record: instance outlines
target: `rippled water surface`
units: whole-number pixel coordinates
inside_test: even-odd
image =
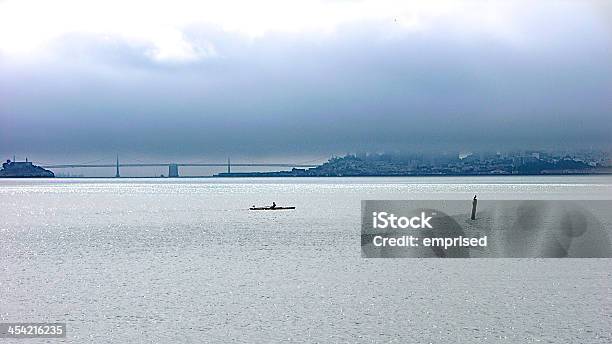
[[[67,322],[68,336],[64,341],[73,343],[98,342],[263,342],[278,341],[347,342],[520,343],[539,342],[612,343],[612,260],[608,259],[361,259],[360,254],[360,200],[365,199],[469,199],[478,193],[480,199],[612,199],[612,177],[577,177],[389,178],[275,179],[110,179],[0,180],[0,322],[47,321]],[[296,206],[294,211],[256,212],[245,210],[250,206],[272,203]],[[38,342],[30,339],[17,342]]]

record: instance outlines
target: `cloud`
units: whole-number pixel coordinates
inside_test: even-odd
[[[492,3],[478,2],[428,4],[360,1],[310,2],[250,2],[213,6],[185,3],[169,7],[164,3],[95,3],[89,8],[79,2],[53,2],[40,8],[50,16],[33,15],[20,3],[8,1],[0,5],[0,153],[80,154],[93,156],[110,152],[137,152],[161,156],[294,155],[329,154],[360,150],[422,149],[426,147],[548,147],[610,144],[612,104],[612,43],[608,24],[589,2]],[[19,32],[14,40],[3,32]],[[19,50],[34,43],[38,48]]]
[[[357,23],[393,23],[395,27],[390,34],[428,30],[437,23],[443,21],[461,31],[479,31],[517,40],[518,29],[513,20],[521,5],[504,3],[492,5],[486,2],[459,3],[454,1],[439,1],[433,2],[374,0],[352,1],[313,1],[309,0],[285,1],[268,0],[258,1],[157,1],[153,0],[121,1],[116,0],[96,1],[59,0],[55,1],[9,0],[0,3],[0,51],[9,54],[35,54],[45,50],[53,41],[72,34],[104,35],[113,39],[118,39],[138,45],[149,45],[155,48],[147,53],[152,59],[162,61],[168,60],[189,61],[210,56],[211,52],[200,53],[185,36],[185,30],[194,25],[208,25],[221,31],[240,34],[252,39],[259,38],[271,33],[310,33],[314,32],[332,34],[341,26]]]

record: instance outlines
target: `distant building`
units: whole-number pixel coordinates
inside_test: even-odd
[[[458,155],[458,159],[461,160],[465,159],[473,155],[473,153],[469,152],[463,152]]]
[[[54,173],[41,167],[33,165],[32,162],[28,162],[26,158],[26,162],[19,162],[8,160],[2,164],[2,170],[0,170],[0,177],[15,178],[50,178],[55,177]]]

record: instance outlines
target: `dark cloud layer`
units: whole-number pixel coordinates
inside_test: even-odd
[[[174,158],[200,156],[308,156],[356,151],[465,148],[554,147],[610,146],[612,128],[612,34],[608,16],[550,12],[550,16],[532,15],[521,22],[529,36],[511,42],[483,32],[458,32],[441,24],[429,30],[392,35],[394,23],[361,23],[341,27],[333,34],[269,34],[253,40],[205,26],[193,26],[184,34],[196,48],[214,46],[215,54],[192,62],[161,63],[148,59],[146,45],[135,46],[121,40],[85,34],[64,36],[49,48],[55,52],[43,58],[20,60],[0,54],[0,153],[7,155],[14,152],[51,156],[98,156],[124,152]]]

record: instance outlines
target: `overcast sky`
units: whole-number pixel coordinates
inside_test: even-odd
[[[283,159],[292,161],[347,152],[395,150],[504,148],[509,147],[610,147],[612,130],[612,7],[609,1],[440,2],[374,1],[130,1],[9,1],[0,1],[0,155],[34,156],[40,160],[70,162],[75,159],[95,159],[120,154],[154,160],[221,160],[228,155],[250,159]]]

